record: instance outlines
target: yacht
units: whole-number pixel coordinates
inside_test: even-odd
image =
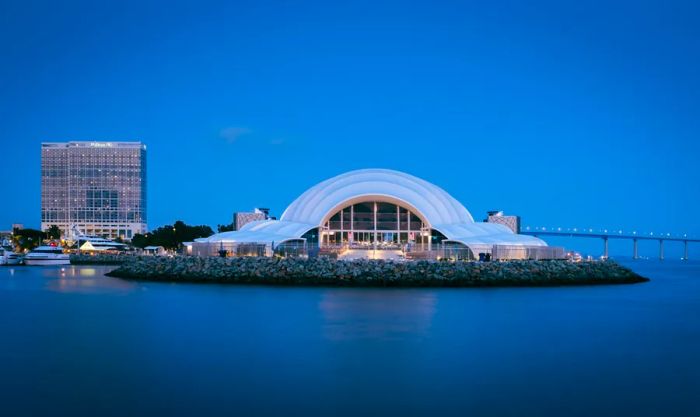
[[[17,265],[21,262],[21,258],[19,254],[15,253],[10,246],[2,245],[4,246],[0,246],[0,265]]]
[[[84,251],[104,251],[109,250],[113,251],[126,249],[127,245],[123,243],[116,242],[102,237],[83,234],[76,226],[72,227],[73,236],[72,240],[76,242],[79,250]]]
[[[70,265],[70,259],[68,254],[64,254],[61,246],[39,246],[25,255],[24,260],[25,265]]]
[[[116,242],[111,240],[95,236],[83,235],[76,238],[78,243],[78,247],[80,250],[95,251],[118,250],[125,248],[127,245],[122,243]]]

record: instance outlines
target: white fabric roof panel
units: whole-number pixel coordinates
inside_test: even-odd
[[[213,235],[208,238],[196,239],[197,242],[272,242],[279,243],[286,240],[299,238],[309,230],[318,226],[294,222],[288,222],[276,220],[263,220],[249,223],[245,225],[238,231],[234,231],[224,232]]]
[[[279,220],[269,220],[255,221],[245,225],[238,231],[218,233],[210,237],[196,240],[198,242],[271,242],[280,243],[287,240],[299,238],[309,230],[319,226],[327,217],[346,205],[352,200],[357,201],[365,197],[370,200],[375,198],[401,202],[415,210],[424,217],[431,227],[443,233],[448,239],[470,245],[489,244],[535,246],[546,246],[545,242],[535,237],[515,234],[508,228],[502,225],[491,223],[476,223],[465,207],[439,187],[411,175],[396,171],[384,169],[364,169],[345,173],[324,181],[307,190],[286,209]]]
[[[490,244],[526,246],[548,246],[545,242],[535,237],[526,235],[515,234],[507,227],[499,224],[491,223],[474,223],[470,224],[460,224],[439,226],[434,228],[442,233],[450,240],[457,241],[466,244]]]
[[[309,189],[293,202],[281,216],[281,221],[295,221],[310,224],[320,224],[324,217],[344,202],[362,196],[384,196],[405,202],[415,208],[420,214],[424,215],[430,224],[473,223],[473,218],[464,206],[440,188],[419,178],[401,172],[383,169],[364,169],[346,173],[324,181]]]

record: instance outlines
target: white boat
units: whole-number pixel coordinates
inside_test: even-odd
[[[20,255],[14,252],[11,247],[7,246],[0,246],[0,265],[18,265],[21,261]]]
[[[75,225],[72,228],[72,241],[77,242],[77,246],[80,251],[86,251],[93,252],[123,250],[128,246],[126,244],[113,241],[102,237],[83,234]]]
[[[25,255],[24,260],[25,265],[69,265],[70,263],[70,259],[69,255],[63,253],[63,249],[59,246],[39,246]]]
[[[113,251],[118,250],[122,250],[128,245],[121,243],[117,242],[107,239],[95,236],[90,236],[84,235],[77,238],[78,248],[82,251],[105,251],[109,250]]]

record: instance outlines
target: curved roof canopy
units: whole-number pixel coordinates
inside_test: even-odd
[[[472,216],[464,206],[441,188],[424,180],[402,172],[384,169],[363,169],[345,173],[324,181],[310,188],[288,206],[279,220],[259,221],[248,224],[238,231],[220,233],[197,241],[214,242],[271,242],[280,243],[286,240],[298,239],[308,230],[321,226],[329,217],[342,208],[359,201],[385,201],[395,203],[413,209],[432,228],[441,232],[450,240],[461,242],[467,245],[490,244],[540,246],[546,245],[542,240],[529,236],[515,234],[505,226],[491,223],[475,223]]]
[[[398,201],[415,209],[431,225],[469,223],[474,223],[473,218],[464,206],[440,188],[435,185],[409,174],[385,169],[363,169],[345,173],[324,181],[307,190],[289,206],[281,216],[281,221],[290,221],[311,224],[321,224],[327,215],[331,214],[345,206],[348,201],[366,197],[384,197],[389,201]]]

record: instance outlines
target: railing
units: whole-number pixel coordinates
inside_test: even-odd
[[[406,251],[406,258],[423,259],[438,259],[467,260],[471,261],[488,259],[499,260],[511,260],[515,259],[528,260],[565,259],[566,255],[564,248],[560,247],[542,246],[495,245],[472,245],[468,247],[451,243],[438,243],[433,245],[431,249],[423,249],[419,247],[414,247]]]
[[[550,259],[566,259],[566,254],[564,248],[560,247],[540,246],[541,247],[533,246],[496,245],[493,245],[492,259],[496,260],[519,259],[539,260]]]
[[[553,247],[534,247],[499,245],[472,245],[468,247],[450,242],[436,243],[430,246],[418,244],[401,244],[390,242],[380,242],[376,244],[369,242],[359,242],[336,244],[327,244],[320,247],[301,241],[286,241],[273,248],[271,244],[264,242],[255,243],[219,242],[193,242],[191,254],[197,256],[271,256],[276,255],[284,257],[326,255],[338,256],[350,249],[369,250],[401,250],[407,259],[445,259],[471,261],[487,258],[496,260],[515,259],[561,259],[565,257],[563,248]]]
[[[233,242],[194,242],[192,245],[191,254],[197,256],[221,256],[225,257],[230,256],[271,256],[273,252],[271,244],[264,242],[247,242],[243,243]]]
[[[298,241],[288,241],[277,245],[274,249],[274,254],[284,257],[297,257],[304,256],[308,255],[307,242],[296,240]]]

